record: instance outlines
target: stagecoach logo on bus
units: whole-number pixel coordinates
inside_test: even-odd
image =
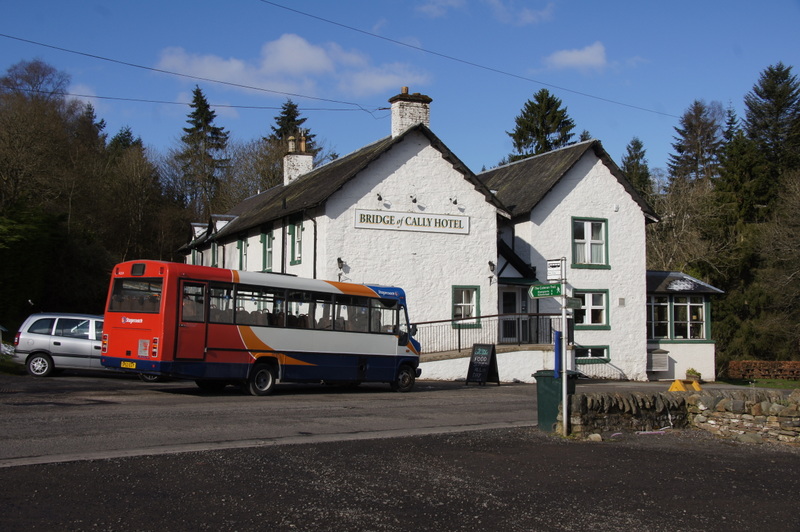
[[[374,289],[378,294],[379,296],[384,297],[389,296],[396,297],[400,297],[400,296],[399,292],[395,291],[388,291],[380,288],[376,288]]]
[[[469,234],[469,217],[438,214],[425,214],[401,212],[364,210],[355,209],[355,228],[378,229],[401,231],[432,232],[458,234]]]
[[[123,324],[132,323],[143,323],[143,319],[141,318],[130,318],[123,316],[121,320]]]

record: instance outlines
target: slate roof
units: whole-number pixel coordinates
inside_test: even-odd
[[[681,272],[661,271],[648,270],[646,274],[646,291],[649,293],[668,293],[672,294],[676,293],[695,294],[722,294],[724,291],[712,286],[689,275]]]
[[[502,205],[468,167],[455,156],[427,126],[420,124],[410,128],[396,137],[386,137],[345,156],[312,170],[286,186],[282,184],[246,199],[229,211],[226,215],[234,215],[235,219],[226,225],[216,234],[210,235],[211,239],[220,240],[291,215],[321,206],[336,192],[381,156],[413,132],[418,132],[426,136],[432,145],[441,152],[443,157],[484,195],[488,201],[501,210],[505,210]],[[191,243],[190,247],[208,241],[209,235]]]
[[[599,140],[589,140],[492,169],[478,175],[479,179],[491,190],[496,192],[496,196],[511,212],[513,218],[527,216],[546,195],[574,166],[584,154],[591,150],[602,161],[639,206],[649,221],[658,221],[657,215],[654,210],[635,189],[603,148]]]

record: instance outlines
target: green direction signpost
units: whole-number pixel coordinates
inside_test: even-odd
[[[532,298],[555,297],[561,295],[561,284],[541,284],[537,285],[531,285],[529,291],[529,296]]]

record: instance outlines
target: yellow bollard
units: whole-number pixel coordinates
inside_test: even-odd
[[[699,383],[699,382],[691,380],[684,380],[676,379],[670,387],[668,391],[689,391],[687,384],[695,391],[703,391]]]

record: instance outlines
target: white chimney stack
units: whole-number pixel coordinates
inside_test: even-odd
[[[284,185],[287,185],[301,176],[313,170],[313,155],[306,152],[306,139],[302,130],[298,149],[296,140],[294,136],[288,138],[289,151],[284,157],[283,161],[284,179]]]
[[[392,137],[396,137],[409,128],[421,123],[430,128],[430,104],[433,100],[429,97],[419,93],[409,94],[408,87],[401,87],[401,93],[389,99],[391,104],[392,130]]]

